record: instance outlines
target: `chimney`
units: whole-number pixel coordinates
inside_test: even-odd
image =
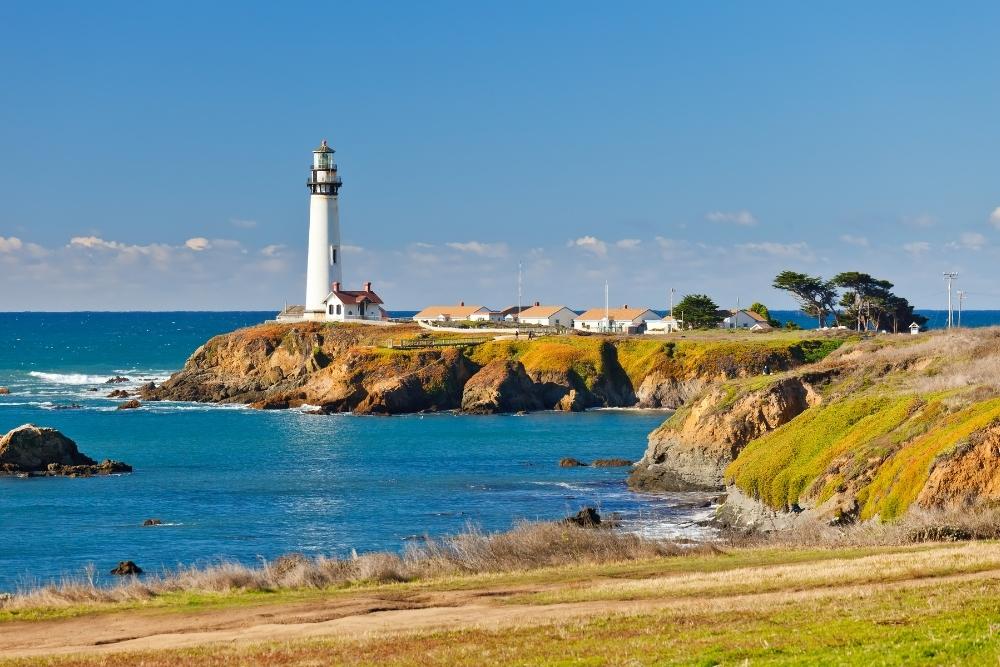
[[[332,291],[335,292],[339,292],[340,290],[341,283],[338,281],[336,281],[332,283]]]
[[[534,305],[536,307],[540,306],[540,302],[535,300]]]
[[[623,309],[627,309],[629,308],[628,304],[624,304],[623,307]]]
[[[463,307],[465,306],[465,305],[464,301],[461,301],[459,305]]]
[[[372,284],[371,281],[368,281],[363,284],[363,291],[367,292],[371,292],[372,291],[371,286],[372,288]]]

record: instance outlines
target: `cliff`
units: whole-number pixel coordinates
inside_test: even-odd
[[[834,349],[841,340],[787,335],[728,338],[721,331],[701,338],[642,339],[604,336],[563,335],[526,340],[479,339],[478,344],[450,346],[448,335],[428,334],[415,327],[386,328],[344,324],[298,323],[261,325],[214,337],[193,353],[181,370],[160,386],[143,390],[143,400],[175,400],[249,404],[262,408],[286,408],[310,404],[324,411],[387,414],[460,409],[475,413],[508,412],[545,409],[580,410],[595,407],[629,407],[676,408],[707,385],[731,378],[758,376],[765,367],[778,371],[795,368]],[[399,349],[399,340],[407,339],[406,349]]]
[[[1000,502],[1000,329],[987,329],[916,337],[882,337],[844,347],[821,362],[793,370],[774,380],[730,381],[704,393],[650,436],[648,452],[633,475],[632,485],[640,488],[668,490],[684,484],[713,488],[729,487],[731,497],[723,514],[727,520],[739,524],[781,526],[808,519],[829,523],[871,520],[894,521],[915,506],[928,509],[960,509]]]

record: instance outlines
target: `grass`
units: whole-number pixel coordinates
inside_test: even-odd
[[[727,553],[654,558],[630,563],[569,565],[498,577],[468,576],[439,581],[389,585],[401,595],[442,586],[469,590],[471,603],[455,603],[451,629],[424,629],[280,642],[217,644],[187,649],[0,660],[4,667],[39,665],[116,667],[122,665],[168,666],[368,664],[393,665],[479,665],[487,663],[522,665],[614,664],[711,665],[869,664],[874,665],[996,665],[1000,655],[1000,555],[996,543],[836,549],[740,549]],[[477,592],[523,585],[522,573],[550,586],[546,591],[513,597],[477,597]],[[515,621],[495,628],[479,624],[482,613],[507,607],[517,609]],[[591,605],[572,615],[533,616],[532,610],[583,603]],[[474,604],[463,616],[463,604]]]

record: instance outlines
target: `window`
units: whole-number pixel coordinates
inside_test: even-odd
[[[334,305],[330,304],[328,310],[328,314],[333,315],[334,313]]]
[[[339,303],[336,307],[336,314],[339,315],[341,314],[342,310],[342,308],[340,304]]]

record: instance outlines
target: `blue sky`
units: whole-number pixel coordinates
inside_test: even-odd
[[[463,300],[499,307],[515,300],[517,263],[524,262],[526,298],[584,307],[601,303],[607,278],[613,302],[665,306],[668,290],[708,293],[722,304],[761,300],[779,309],[793,304],[769,285],[774,274],[786,267],[825,275],[860,269],[891,280],[919,307],[944,307],[943,270],[958,270],[969,308],[1000,308],[995,276],[1000,238],[1000,55],[995,38],[1000,6],[988,3],[781,3],[433,2],[419,3],[3,3],[0,14],[0,310],[272,308],[303,299],[308,197],[304,182],[311,149],[325,136],[335,148],[345,184],[340,198],[347,283],[372,280],[392,309]]]

